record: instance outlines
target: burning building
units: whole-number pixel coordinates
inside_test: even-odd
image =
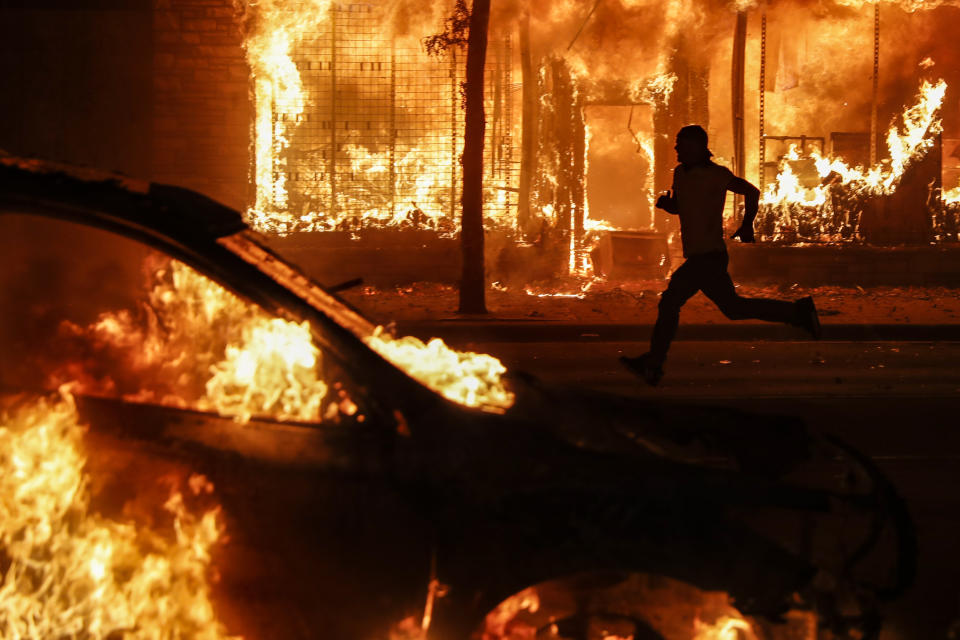
[[[954,135],[956,102],[948,93],[954,69],[936,47],[936,30],[955,9],[940,3],[802,5],[795,2],[732,6],[673,1],[534,5],[514,3],[494,8],[485,86],[487,122],[484,162],[485,224],[489,232],[506,236],[508,247],[534,244],[550,257],[553,273],[590,274],[600,256],[588,254],[606,232],[672,232],[669,220],[653,212],[654,193],[669,188],[673,133],[684,124],[701,123],[710,130],[717,158],[762,187],[761,238],[781,243],[828,242],[919,243],[956,240],[957,226],[950,161],[944,162],[943,130]],[[457,233],[462,174],[464,51],[455,45],[428,57],[423,43],[455,8],[440,4],[414,7],[401,2],[346,4],[317,1],[298,3],[260,3],[243,8],[242,21],[254,108],[248,220],[268,233],[357,232],[366,229],[430,229],[442,236]],[[908,49],[888,44],[907,31],[920,35]],[[727,214],[731,221],[740,214],[733,202]]]
[[[612,253],[661,246],[674,229],[651,205],[657,193],[670,187],[673,135],[680,126],[696,122],[708,128],[716,158],[763,188],[760,238],[776,243],[944,243],[956,241],[958,172],[957,71],[948,33],[957,9],[948,2],[712,2],[619,0],[615,2],[497,3],[492,8],[485,88],[484,217],[491,238],[490,270],[518,271],[520,282],[545,274],[588,273]],[[116,70],[115,85],[76,86],[82,67],[61,75],[63,88],[41,85],[56,101],[89,94],[98,137],[67,132],[67,125],[29,113],[11,95],[35,93],[43,77],[18,74],[5,103],[18,125],[2,124],[12,150],[107,166],[200,190],[247,212],[249,221],[310,262],[320,247],[335,257],[318,266],[345,272],[344,256],[368,257],[398,248],[388,261],[417,263],[399,278],[455,280],[462,176],[464,51],[458,44],[429,56],[423,43],[457,15],[456,3],[391,0],[364,3],[159,0],[131,7],[76,12],[87,23],[108,27],[125,36],[70,58],[56,53],[56,39],[29,42],[13,31],[5,41],[10,52],[25,51],[53,70],[95,60]],[[33,21],[57,24],[55,11],[25,7],[17,10]],[[129,151],[134,125],[141,135],[137,153]],[[733,227],[738,210],[732,201],[727,213]],[[533,262],[548,262],[544,269],[523,272]]]
[[[660,246],[674,229],[651,205],[657,193],[670,187],[673,135],[684,124],[701,123],[708,131],[716,158],[761,187],[765,195],[758,227],[762,240],[780,243],[947,243],[956,241],[958,172],[957,71],[948,33],[957,9],[948,2],[752,2],[620,1],[493,4],[485,83],[484,216],[492,240],[488,265],[502,282],[513,271],[519,285],[547,274],[586,273],[616,253]],[[375,263],[378,252],[397,267],[397,280],[456,280],[464,121],[465,50],[458,44],[429,56],[423,43],[457,13],[454,2],[417,3],[394,0],[362,3],[160,0],[119,9],[76,11],[91,31],[106,29],[99,46],[70,53],[53,35],[62,16],[38,6],[16,11],[52,34],[27,41],[29,31],[6,34],[10,61],[25,51],[50,74],[12,72],[4,109],[15,117],[0,125],[10,150],[114,168],[199,190],[248,213],[248,220],[269,234],[287,234],[277,242],[338,277],[375,276],[376,266],[350,272],[344,261]],[[29,112],[15,95],[49,95],[51,102],[70,102],[72,95],[85,95],[72,118]],[[94,63],[115,70],[109,79],[85,87],[83,71]],[[731,228],[738,213],[732,201],[727,210]]]

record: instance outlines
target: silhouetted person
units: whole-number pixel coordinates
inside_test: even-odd
[[[675,147],[680,164],[675,168],[672,190],[658,199],[656,206],[680,218],[681,234],[685,262],[673,273],[667,288],[662,294],[649,352],[637,357],[620,357],[621,363],[653,386],[663,377],[663,364],[679,323],[680,308],[700,290],[715,303],[728,319],[756,319],[786,323],[804,328],[815,338],[819,338],[820,326],[813,299],[808,297],[792,302],[764,299],[745,298],[738,295],[727,270],[728,258],[723,232],[723,211],[727,190],[745,196],[745,210],[742,224],[731,237],[746,242],[754,242],[753,223],[757,213],[760,193],[756,187],[711,160],[707,134],[701,126],[691,125],[682,128],[677,134]]]

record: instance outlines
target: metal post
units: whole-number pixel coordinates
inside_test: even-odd
[[[515,139],[513,133],[513,100],[512,96],[513,90],[512,76],[513,58],[512,37],[508,34],[505,38],[505,56],[504,77],[506,101],[505,100],[504,115],[505,122],[504,131],[505,146],[504,153],[505,172],[507,186],[514,187],[514,146]],[[510,211],[511,205],[512,191],[508,191],[506,211]]]
[[[765,95],[766,87],[765,83],[766,69],[766,59],[767,21],[766,12],[764,11],[761,17],[761,47],[760,66],[759,89],[759,153],[758,157],[759,169],[759,188],[762,194],[765,188],[765,154],[766,150],[765,129]]]
[[[734,147],[734,171],[738,177],[743,177],[745,170],[745,134],[744,119],[745,85],[745,53],[747,22],[747,15],[745,11],[737,12],[732,58],[732,90],[731,94],[732,104]],[[735,211],[739,211],[743,197],[738,195],[735,200]]]
[[[330,218],[336,217],[338,207],[337,202],[337,82],[336,71],[337,49],[337,4],[332,4],[330,8],[331,16],[331,58],[330,62],[331,78],[331,138],[329,170],[330,190]]]
[[[874,50],[873,67],[872,90],[871,115],[870,152],[870,159],[871,165],[877,164],[877,141],[878,129],[877,125],[878,95],[879,63],[880,12],[879,1],[874,6]]]
[[[521,16],[519,27],[519,36],[521,67],[522,97],[521,124],[521,153],[518,200],[518,227],[522,233],[527,227],[530,216],[530,207],[531,187],[536,171],[537,106],[539,106],[538,77],[534,70],[530,46],[530,14],[528,8]]]
[[[499,175],[500,168],[499,157],[499,150],[502,125],[502,101],[503,97],[502,86],[502,39],[493,49],[494,58],[493,62],[494,72],[488,75],[492,95],[493,111],[489,133],[489,178],[494,181]]]
[[[456,56],[456,52],[451,50],[450,55],[449,73],[451,94],[450,93],[451,118],[450,125],[451,154],[450,167],[451,171],[450,182],[450,195],[449,214],[452,221],[456,219],[457,189],[457,122],[458,100],[458,90]]]
[[[396,50],[395,39],[391,38],[390,103],[390,118],[389,122],[390,130],[389,166],[390,176],[390,209],[391,219],[396,213],[396,193],[397,189],[396,162],[397,131],[396,110]]]

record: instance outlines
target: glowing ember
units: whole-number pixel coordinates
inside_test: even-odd
[[[578,290],[572,291],[561,289],[552,290],[529,286],[524,289],[526,295],[542,298],[561,298],[584,299],[592,287],[603,278],[591,277],[580,284]]]
[[[321,354],[312,341],[308,325],[273,318],[179,262],[173,261],[148,266],[151,280],[147,300],[137,315],[125,310],[105,313],[88,328],[65,323],[63,331],[92,344],[95,352],[90,361],[61,366],[52,376],[53,384],[77,380],[83,393],[121,396],[129,400],[158,402],[167,405],[214,411],[246,422],[253,415],[286,420],[318,421],[328,385],[317,377]],[[116,363],[107,375],[96,375],[103,362]]]
[[[386,359],[402,369],[412,377],[450,400],[469,407],[474,407],[495,412],[502,412],[511,407],[514,401],[514,394],[507,389],[502,379],[506,369],[497,358],[489,355],[455,351],[446,346],[440,338],[433,338],[426,344],[414,337],[394,338],[384,331],[382,327],[377,327],[373,334],[365,339],[366,343]]]
[[[797,229],[802,221],[813,226],[821,238],[835,240],[840,238],[840,230],[835,226],[844,218],[833,211],[832,189],[841,189],[848,197],[860,199],[891,194],[896,190],[906,169],[925,155],[934,145],[935,137],[942,129],[939,113],[947,87],[941,79],[936,84],[922,83],[917,103],[906,109],[902,115],[903,127],[891,126],[887,135],[887,146],[891,160],[866,168],[859,166],[851,167],[839,159],[826,157],[814,151],[804,158],[793,147],[781,162],[780,172],[775,181],[767,187],[762,199],[765,215],[774,215],[774,238],[780,237],[786,228]],[[805,187],[795,169],[802,162],[812,163],[821,182],[817,185]]]
[[[214,613],[207,576],[210,566],[210,551],[220,534],[216,510],[197,517],[186,511],[181,494],[174,494],[164,507],[174,516],[173,538],[134,525],[110,520],[90,511],[89,479],[84,474],[85,457],[81,449],[82,432],[71,397],[67,394],[58,402],[39,401],[0,414],[0,546],[4,559],[0,597],[0,638],[192,638],[210,640],[229,637]]]

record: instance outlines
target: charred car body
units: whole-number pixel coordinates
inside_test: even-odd
[[[523,373],[509,375],[513,406],[493,412],[455,403],[421,383],[370,347],[367,338],[378,330],[357,311],[286,262],[233,211],[192,191],[29,160],[0,156],[0,216],[6,243],[27,251],[38,243],[10,235],[52,219],[111,232],[179,260],[267,313],[308,326],[328,368],[343,379],[363,418],[316,424],[254,418],[245,424],[211,413],[101,395],[80,396],[80,412],[92,428],[151,445],[154,454],[184,457],[214,480],[230,520],[236,558],[223,567],[225,597],[256,619],[248,628],[267,637],[382,637],[398,621],[415,614],[416,627],[442,639],[464,638],[476,633],[509,635],[509,625],[490,622],[524,618],[538,635],[591,638],[591,619],[626,620],[634,638],[682,638],[661,619],[627,603],[631,589],[649,599],[660,578],[704,592],[723,592],[739,613],[756,621],[755,637],[788,637],[778,631],[798,610],[813,617],[826,637],[877,637],[882,603],[904,591],[912,579],[916,546],[910,521],[894,490],[870,461],[839,441],[809,432],[797,419],[644,402],[599,393],[552,388]],[[553,588],[574,595],[564,610],[533,612],[501,604],[531,587],[541,589],[541,604]],[[30,321],[9,324],[0,337],[8,354],[17,354]],[[24,380],[9,358],[2,379],[8,391]],[[47,237],[47,254],[72,251]],[[30,314],[30,304],[13,311],[7,286],[6,312]]]

